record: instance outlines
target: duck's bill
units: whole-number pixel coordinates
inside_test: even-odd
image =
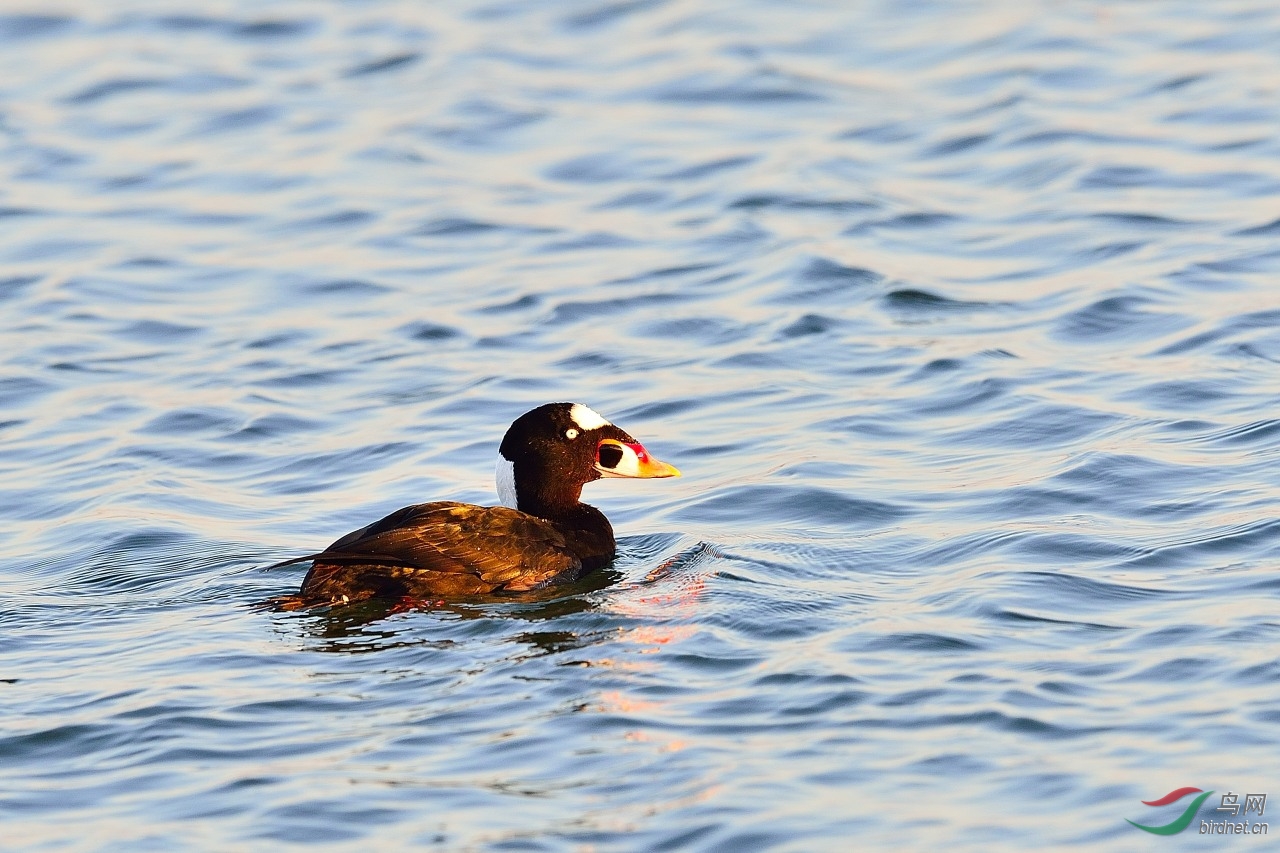
[[[680,471],[673,466],[652,458],[640,443],[627,443],[611,439],[602,439],[597,449],[595,467],[604,477],[629,478],[667,478],[680,476]]]

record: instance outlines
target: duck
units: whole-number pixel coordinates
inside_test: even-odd
[[[636,438],[581,403],[560,402],[544,404],[521,415],[508,428],[499,446],[496,477],[499,506],[481,506],[449,500],[407,506],[340,538],[322,551],[282,562],[275,566],[312,562],[297,595],[278,599],[278,606],[289,610],[321,605],[345,605],[373,599],[440,600],[528,591],[574,581],[611,564],[617,551],[613,528],[602,511],[580,500],[585,484],[603,478],[646,479],[680,477],[678,468],[654,458]]]

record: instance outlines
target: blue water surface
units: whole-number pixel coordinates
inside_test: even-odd
[[[0,809],[6,846],[27,850],[764,850],[1217,849],[1223,839],[1148,836],[1125,822],[1167,824],[1187,805],[1143,806],[1175,788],[1280,794],[1280,511],[1280,8],[1273,3],[522,1],[488,2],[70,0],[48,4],[0,2]],[[589,485],[622,537],[614,570],[550,599],[281,613],[260,604],[297,588],[305,567],[266,570],[405,504],[445,498],[492,504],[495,447],[515,415],[553,399],[589,403],[685,472],[682,480]]]

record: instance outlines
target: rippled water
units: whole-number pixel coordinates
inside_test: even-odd
[[[478,850],[1205,848],[1194,834],[1156,840],[1125,824],[1160,816],[1142,803],[1177,787],[1278,793],[1280,459],[1280,10],[1271,3],[518,2],[0,3],[0,799],[7,842],[45,850],[273,849],[281,845]],[[680,481],[589,486],[623,538],[614,572],[550,601],[460,604],[407,612],[272,613],[257,605],[296,588],[305,569],[263,570],[407,503],[446,498],[491,503],[494,449],[511,418],[533,405],[560,399],[588,402],[686,472]]]

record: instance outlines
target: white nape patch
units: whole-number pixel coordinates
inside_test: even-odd
[[[514,471],[514,463],[499,455],[497,462],[495,476],[497,493],[501,505],[514,509],[518,509],[518,503]]]
[[[581,404],[574,404],[570,410],[570,417],[582,430],[593,430],[611,423],[596,412],[588,407]]]

